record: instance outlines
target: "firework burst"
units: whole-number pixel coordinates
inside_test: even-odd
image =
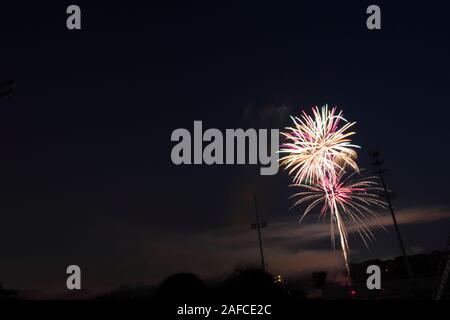
[[[327,177],[333,177],[335,173],[343,170],[345,166],[350,166],[355,172],[359,170],[355,161],[357,154],[353,148],[359,148],[359,146],[351,144],[350,137],[356,132],[347,132],[355,123],[350,123],[342,117],[342,111],[337,113],[335,108],[329,110],[327,104],[319,111],[318,107],[313,107],[313,117],[303,111],[301,117],[291,117],[295,126],[286,128],[287,132],[281,134],[286,137],[287,142],[281,146],[280,153],[288,154],[280,159],[281,164],[286,168],[293,177],[294,183],[298,183],[307,182],[313,184],[318,182]]]
[[[337,227],[341,249],[342,249],[347,270],[349,272],[349,264],[348,260],[349,254],[348,234],[346,225],[349,221],[361,237],[366,246],[368,247],[368,242],[374,240],[374,236],[366,222],[367,218],[379,218],[378,213],[373,209],[376,207],[385,207],[385,203],[378,196],[380,189],[375,177],[361,178],[352,173],[345,178],[343,170],[331,178],[324,178],[318,185],[300,184],[296,184],[293,186],[301,187],[306,190],[293,195],[292,197],[300,198],[294,205],[294,206],[304,203],[309,203],[299,222],[316,207],[321,206],[320,216],[325,220],[329,216],[331,231],[331,237],[334,248],[335,246],[335,228]]]
[[[356,133],[348,131],[355,123],[348,122],[342,115],[342,111],[337,112],[335,107],[330,110],[326,104],[319,112],[319,107],[313,107],[313,117],[303,111],[301,117],[291,117],[295,126],[286,128],[288,132],[282,133],[287,141],[279,151],[287,154],[279,160],[293,178],[294,186],[303,189],[292,197],[299,198],[292,207],[301,204],[307,204],[306,209],[301,217],[300,221],[316,207],[321,207],[320,216],[324,220],[329,217],[333,247],[336,248],[335,236],[338,235],[347,270],[349,272],[349,251],[347,224],[351,225],[361,237],[368,248],[368,242],[373,240],[374,236],[366,222],[367,218],[376,218],[380,216],[374,211],[374,207],[385,207],[385,203],[379,197],[377,191],[380,189],[374,177],[362,178],[358,177],[359,168],[356,162],[357,154],[354,149],[360,147],[351,143],[350,137]]]

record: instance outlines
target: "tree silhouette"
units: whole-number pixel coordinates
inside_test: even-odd
[[[314,288],[318,289],[323,290],[325,286],[326,276],[327,278],[327,273],[324,271],[319,271],[317,272],[313,272],[312,275],[311,280],[313,283]]]

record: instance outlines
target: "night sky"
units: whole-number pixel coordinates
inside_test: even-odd
[[[4,285],[42,296],[65,292],[66,266],[77,263],[82,269],[84,288],[96,293],[128,284],[156,284],[174,272],[191,271],[206,279],[227,275],[235,266],[259,263],[256,232],[249,227],[254,221],[253,195],[258,197],[261,216],[270,225],[263,233],[269,271],[287,274],[333,267],[343,268],[340,251],[332,252],[327,227],[317,222],[316,216],[300,225],[296,224],[302,208],[291,209],[289,178],[284,170],[273,176],[259,176],[260,165],[197,166],[175,166],[171,161],[171,131],[181,127],[193,132],[193,120],[202,120],[204,128],[283,128],[291,123],[288,115],[326,104],[342,108],[347,119],[358,122],[354,142],[361,146],[358,163],[370,173],[369,150],[381,148],[388,172],[386,178],[396,197],[394,201],[408,251],[414,253],[443,249],[450,231],[449,148],[450,21],[448,4],[436,1],[416,5],[406,1],[376,2],[382,9],[382,30],[370,31],[366,28],[366,7],[374,3],[364,1],[350,5],[328,1],[297,1],[297,7],[277,3],[245,5],[215,2],[159,6],[129,1],[121,3],[77,1],[82,11],[82,31],[68,31],[66,25],[68,2],[3,3],[0,12],[0,82],[14,79],[17,85],[15,98],[0,102],[0,198],[0,280]],[[352,261],[396,256],[400,253],[387,211],[383,213],[388,232],[376,231],[377,240],[367,250],[359,238],[351,236]],[[315,228],[325,235],[313,237]]]

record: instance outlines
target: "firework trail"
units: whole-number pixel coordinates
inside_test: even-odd
[[[336,108],[328,109],[328,106],[323,106],[320,112],[317,107],[313,107],[313,117],[307,114],[303,110],[301,118],[295,117],[291,117],[295,126],[286,128],[289,131],[281,134],[285,136],[287,142],[281,146],[280,153],[288,154],[280,159],[281,164],[289,171],[289,174],[294,176],[294,183],[308,182],[311,184],[317,183],[328,176],[331,177],[348,165],[355,171],[359,170],[355,160],[358,154],[351,148],[359,148],[359,146],[353,145],[349,137],[356,133],[354,132],[346,132],[356,123],[350,123],[342,117],[342,111],[336,114]],[[340,126],[341,121],[345,124]]]
[[[299,184],[293,185],[306,189],[306,190],[293,195],[294,198],[300,198],[293,206],[304,203],[309,203],[299,222],[315,207],[321,206],[321,217],[325,220],[329,214],[333,247],[335,248],[335,225],[336,225],[347,271],[349,272],[349,254],[348,235],[346,226],[346,222],[350,222],[361,237],[367,248],[368,242],[374,240],[374,235],[364,221],[369,217],[374,218],[379,218],[378,213],[374,211],[375,206],[385,208],[385,203],[379,198],[378,194],[381,188],[379,188],[375,177],[362,178],[356,177],[356,173],[352,173],[345,178],[343,170],[331,178],[324,178],[319,185]]]
[[[365,221],[368,217],[378,218],[378,214],[374,211],[373,207],[385,207],[385,203],[380,199],[376,191],[380,189],[374,177],[358,178],[359,168],[355,161],[357,154],[354,148],[360,147],[351,143],[350,137],[356,133],[347,131],[356,123],[351,123],[344,119],[341,110],[338,114],[335,107],[330,110],[326,104],[319,112],[319,107],[313,107],[313,117],[302,111],[301,118],[291,116],[294,126],[286,128],[287,132],[283,134],[287,141],[279,151],[288,154],[280,159],[281,164],[293,177],[294,186],[299,187],[305,190],[292,196],[300,198],[293,206],[305,203],[309,203],[299,222],[314,208],[321,206],[321,216],[324,220],[329,215],[332,242],[335,249],[335,228],[337,228],[337,233],[344,258],[347,271],[349,272],[349,252],[348,235],[346,223],[350,222],[361,237],[366,246],[375,238]]]

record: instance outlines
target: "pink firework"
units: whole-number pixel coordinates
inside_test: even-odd
[[[335,246],[335,225],[336,225],[343,254],[347,270],[349,272],[349,264],[348,260],[349,254],[348,234],[346,224],[349,221],[359,234],[367,246],[369,241],[374,239],[373,234],[364,221],[370,216],[376,218],[380,216],[375,212],[373,208],[378,207],[385,207],[385,202],[380,199],[378,192],[380,189],[374,177],[362,178],[354,178],[355,173],[351,174],[345,179],[342,171],[331,177],[324,177],[317,185],[301,184],[295,184],[296,187],[302,187],[307,189],[292,196],[301,198],[293,206],[306,202],[310,202],[302,216],[300,222],[314,207],[321,206],[321,215],[324,220],[329,214],[331,229],[331,237],[334,248]]]

